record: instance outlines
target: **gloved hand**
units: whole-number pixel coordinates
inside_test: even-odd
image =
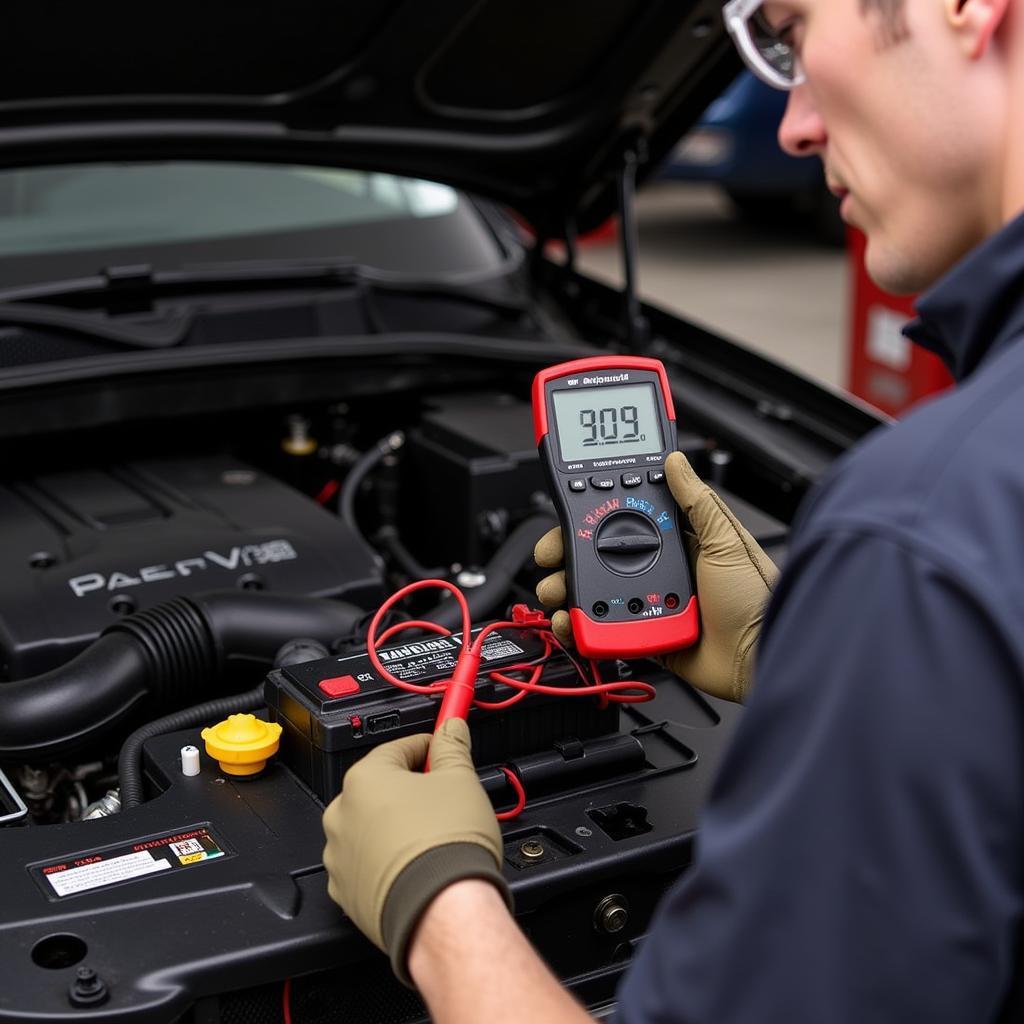
[[[741,702],[751,686],[755,650],[765,606],[779,571],[714,491],[697,476],[682,453],[676,452],[669,455],[665,465],[666,481],[677,503],[688,517],[696,536],[687,540],[701,617],[701,636],[694,646],[661,656],[661,661],[671,671],[709,694]],[[563,563],[563,543],[559,527],[542,536],[534,551],[537,565],[554,569]],[[547,607],[556,607],[566,602],[565,572],[561,571],[542,579],[537,588],[538,599]],[[568,612],[556,611],[552,618],[552,629],[563,643],[572,640]]]
[[[411,986],[406,964],[408,947],[418,920],[434,897],[448,885],[463,878],[483,878],[495,883],[511,907],[511,895],[499,869],[504,855],[500,829],[490,803],[476,775],[471,757],[469,728],[463,719],[450,719],[433,738],[426,734],[406,737],[377,747],[347,771],[341,793],[327,808],[322,821],[327,839],[323,859],[329,878],[328,892],[369,939],[389,955],[397,977]],[[429,751],[430,773],[421,772]]]

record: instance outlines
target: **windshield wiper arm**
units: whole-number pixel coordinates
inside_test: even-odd
[[[169,320],[147,324],[120,321],[101,314],[86,313],[57,306],[10,302],[0,304],[0,325],[41,327],[47,330],[61,331],[130,348],[155,349],[174,348],[184,340],[192,326],[192,316],[186,313]]]

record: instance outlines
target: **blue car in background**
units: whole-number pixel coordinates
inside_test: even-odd
[[[842,244],[846,233],[838,212],[838,201],[827,189],[820,160],[787,156],[779,145],[776,134],[788,100],[785,93],[771,88],[745,71],[709,106],[696,126],[680,140],[663,169],[663,176],[674,180],[716,183],[725,191],[742,216],[759,223],[800,222],[827,241]]]

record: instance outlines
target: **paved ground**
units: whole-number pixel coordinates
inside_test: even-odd
[[[637,205],[640,237],[640,286],[643,297],[767,354],[824,383],[841,388],[846,382],[848,279],[844,252],[817,243],[805,234],[760,229],[745,224],[734,215],[727,200],[711,187],[662,182],[642,192]],[[621,281],[618,249],[613,243],[584,247],[581,264],[596,276]]]

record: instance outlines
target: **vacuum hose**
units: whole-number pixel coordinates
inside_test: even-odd
[[[480,586],[465,590],[472,622],[487,618],[506,600],[513,580],[527,562],[531,561],[534,548],[541,536],[557,523],[553,514],[538,513],[523,521],[509,535],[483,570],[485,581]],[[461,612],[455,601],[447,601],[430,612],[426,617],[450,629],[461,629]]]
[[[41,760],[61,756],[99,740],[143,709],[149,714],[186,705],[199,696],[206,696],[231,666],[248,663],[256,670],[271,665],[280,646],[299,635],[327,643],[351,633],[365,612],[352,605],[327,599],[234,590],[225,590],[179,598],[132,615],[106,630],[90,647],[65,664],[42,675],[0,685],[0,760]]]
[[[131,733],[122,746],[118,761],[119,794],[122,809],[128,809],[143,803],[144,789],[142,770],[142,750],[146,741],[156,736],[200,725],[234,714],[253,711],[264,705],[264,688],[262,683],[253,690],[240,694],[220,698],[172,713],[164,717],[145,724]]]

